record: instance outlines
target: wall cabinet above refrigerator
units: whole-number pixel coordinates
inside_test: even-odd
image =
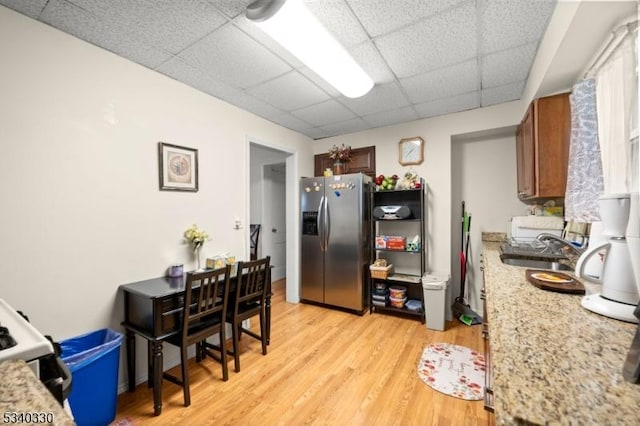
[[[516,132],[518,197],[524,201],[545,198],[563,198],[565,194],[569,148],[571,121],[569,98],[569,93],[535,99],[530,105],[523,119]]]

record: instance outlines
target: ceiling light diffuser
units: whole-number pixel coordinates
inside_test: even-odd
[[[364,95],[373,87],[374,82],[349,54],[343,46],[339,43],[335,39],[317,19],[299,0],[259,0],[248,6],[246,13],[247,18],[295,56],[302,62],[347,97],[356,98]]]

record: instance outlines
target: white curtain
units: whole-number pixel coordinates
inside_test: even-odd
[[[635,32],[627,34],[621,43],[598,69],[595,76],[596,82],[596,90],[598,125],[598,132],[604,181],[604,193],[608,194],[629,192],[632,182],[630,163],[631,159],[630,126],[630,119],[633,97],[638,96],[634,85],[636,63],[635,56]]]

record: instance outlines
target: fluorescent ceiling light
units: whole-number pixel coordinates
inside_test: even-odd
[[[356,98],[364,95],[374,86],[373,81],[346,51],[303,4],[300,0],[258,0],[247,8],[246,17],[320,76],[346,96],[352,98]]]

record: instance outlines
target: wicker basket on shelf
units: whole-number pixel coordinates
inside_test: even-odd
[[[372,278],[383,279],[387,279],[387,278],[393,271],[393,264],[386,265],[382,266],[378,266],[374,265],[370,265],[370,270],[371,276]]]

